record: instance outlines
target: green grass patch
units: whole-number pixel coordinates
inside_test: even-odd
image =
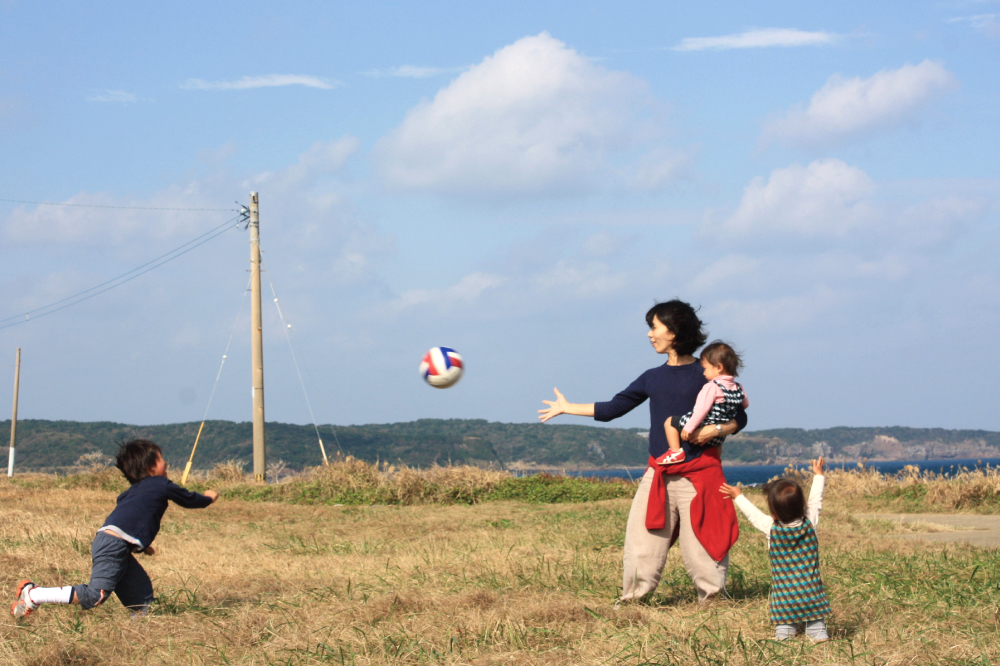
[[[296,479],[273,485],[238,484],[223,488],[219,491],[223,498],[250,501],[276,501],[296,504],[389,505],[406,505],[432,503],[459,504],[469,505],[489,501],[517,501],[529,503],[566,503],[589,502],[630,497],[634,495],[635,485],[620,481],[539,474],[525,477],[509,477],[497,483],[474,487],[447,486],[433,483],[424,484],[419,493],[402,494],[390,484],[348,488],[332,485],[321,480]],[[200,483],[191,485],[192,489],[203,489]]]

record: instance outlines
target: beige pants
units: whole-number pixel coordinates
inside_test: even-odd
[[[641,480],[630,510],[624,545],[623,600],[638,599],[655,590],[659,584],[667,559],[671,536],[676,523],[680,525],[678,541],[684,566],[697,591],[700,603],[710,601],[724,590],[729,560],[728,555],[720,562],[715,562],[697,539],[693,531],[690,518],[690,505],[696,493],[693,484],[686,478],[679,476],[665,476],[667,500],[665,529],[649,530],[645,527],[646,511],[654,470],[649,467]]]

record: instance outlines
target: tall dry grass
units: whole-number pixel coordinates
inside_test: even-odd
[[[242,460],[231,460],[215,465],[212,470],[194,472],[188,485],[197,491],[212,488],[221,492],[224,498],[288,503],[361,505],[468,504],[497,500],[518,500],[532,502],[578,502],[632,497],[636,484],[623,480],[552,476],[545,474],[523,477],[499,470],[465,466],[438,466],[422,469],[384,462],[373,464],[347,456],[335,459],[329,464],[290,474],[285,469],[266,485],[254,481]],[[885,474],[863,464],[853,468],[828,470],[828,495],[841,501],[845,507],[861,512],[959,512],[1000,513],[1000,468],[963,469],[950,476],[909,466],[895,474]],[[128,486],[117,469],[96,463],[87,471],[63,477],[41,476],[18,476],[13,483],[31,487],[88,488],[122,492]],[[812,472],[789,466],[783,475],[808,485]]]
[[[767,617],[769,578],[764,538],[746,524],[731,557],[727,599],[701,609],[676,551],[671,553],[659,592],[646,604],[613,607],[620,590],[622,546],[629,499],[561,505],[501,502],[342,507],[224,500],[204,510],[168,509],[153,556],[139,558],[154,580],[158,601],[148,619],[131,620],[115,599],[90,613],[66,606],[46,606],[26,621],[0,620],[0,664],[35,666],[118,664],[372,665],[435,664],[599,665],[986,664],[1000,662],[1000,552],[955,545],[944,546],[896,539],[884,524],[854,521],[835,492],[834,475],[819,532],[823,572],[835,613],[829,623],[834,641],[815,646],[804,640],[776,644]],[[73,584],[88,579],[92,535],[114,504],[115,491],[97,484],[12,483],[2,478],[0,488],[0,589],[10,599],[21,576],[45,585]],[[380,482],[387,473],[384,464],[370,483]]]
[[[383,462],[373,464],[347,456],[334,459],[330,464],[292,473],[283,470],[266,484],[257,483],[247,472],[245,461],[232,460],[217,464],[210,470],[194,472],[187,485],[196,490],[211,488],[220,491],[224,498],[288,503],[361,505],[472,504],[484,501],[515,500],[541,503],[591,501],[632,497],[636,484],[625,480],[551,476],[546,474],[517,476],[505,471],[468,466],[438,466],[422,469]],[[950,476],[909,466],[895,474],[885,474],[861,463],[855,468],[827,470],[828,496],[836,498],[846,507],[859,512],[959,512],[1000,513],[1000,468],[963,469]],[[85,471],[63,477],[37,475],[16,477],[14,483],[30,487],[87,488],[120,492],[129,487],[117,469],[96,463]],[[807,486],[812,475],[810,471],[789,466],[783,474]]]
[[[634,492],[633,484],[624,481],[560,477],[542,474],[528,477],[519,477],[505,471],[468,466],[448,465],[420,469],[382,462],[373,464],[347,456],[333,460],[330,464],[306,469],[302,473],[286,475],[277,482],[265,485],[254,482],[244,471],[240,461],[230,461],[218,465],[206,476],[195,476],[191,485],[196,489],[212,486],[226,498],[311,504],[338,504],[353,505],[376,504],[408,505],[433,503],[442,504],[468,504],[497,499],[524,499],[530,501],[588,501],[631,496]]]
[[[887,510],[907,512],[962,511],[992,513],[1000,512],[1000,468],[989,466],[977,469],[963,468],[951,475],[928,470],[922,471],[917,466],[907,465],[900,472],[892,474],[881,473],[870,466],[859,464],[856,468],[827,470],[827,495],[860,510]],[[806,485],[811,478],[811,472],[789,466],[784,475]]]
[[[512,476],[506,472],[469,466],[439,466],[423,469],[385,463],[373,464],[347,456],[332,461],[329,465],[309,468],[300,473],[287,475],[278,482],[267,485],[255,484],[235,460],[215,466],[208,480],[195,479],[195,485],[211,484],[227,497],[304,503],[323,502],[350,504],[376,504],[471,503]]]

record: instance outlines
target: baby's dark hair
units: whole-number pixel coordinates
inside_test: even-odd
[[[701,359],[714,366],[721,365],[726,374],[736,377],[743,366],[742,358],[731,345],[720,340],[716,340],[709,344],[702,350]]]
[[[116,466],[124,475],[130,484],[134,484],[150,476],[151,469],[156,465],[158,458],[162,456],[162,450],[158,445],[147,439],[133,438],[126,441],[121,441],[116,458]]]
[[[802,519],[805,515],[805,501],[804,494],[801,488],[796,482],[786,478],[781,478],[767,485],[767,502],[770,513],[781,523],[788,523]]]

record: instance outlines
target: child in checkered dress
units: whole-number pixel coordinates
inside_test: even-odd
[[[669,450],[656,461],[661,465],[670,465],[682,462],[689,457],[682,447],[681,439],[688,442],[692,434],[702,425],[716,425],[720,434],[702,446],[721,446],[725,439],[721,434],[721,426],[735,418],[739,408],[747,409],[749,402],[741,385],[735,382],[735,377],[743,364],[739,355],[729,344],[716,340],[705,347],[700,357],[700,361],[706,381],[698,395],[693,410],[683,415],[668,417],[664,423]]]
[[[829,639],[824,621],[831,611],[819,571],[818,544],[814,527],[818,522],[825,482],[823,457],[811,462],[814,476],[808,502],[805,501],[801,486],[789,479],[781,479],[769,484],[767,498],[770,516],[766,515],[745,497],[739,488],[724,483],[720,490],[729,496],[754,526],[768,536],[772,581],[770,604],[771,622],[776,625],[776,639],[780,641],[792,637],[803,629],[808,637],[818,643]]]

